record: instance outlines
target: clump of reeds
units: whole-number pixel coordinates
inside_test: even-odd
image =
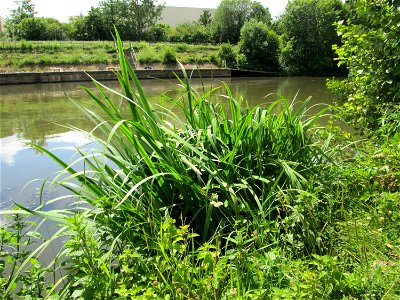
[[[235,101],[227,85],[224,103],[213,103],[214,90],[201,94],[192,89],[189,77],[183,68],[183,79],[179,79],[183,95],[177,99],[170,99],[180,108],[183,119],[172,116],[170,111],[161,108],[156,110],[150,103],[135,74],[124,55],[122,44],[117,34],[117,41],[121,70],[117,75],[122,89],[122,95],[93,80],[101,97],[86,88],[85,89],[101,110],[102,114],[96,113],[79,103],[79,107],[97,126],[97,136],[91,135],[102,148],[98,153],[84,154],[77,162],[84,161],[88,169],[83,172],[74,170],[73,164],[64,163],[47,150],[35,146],[55,159],[71,176],[61,183],[94,207],[101,209],[102,213],[97,219],[113,226],[117,233],[126,232],[126,224],[150,230],[154,224],[158,224],[165,211],[174,218],[181,218],[205,240],[212,238],[218,229],[229,228],[239,219],[269,219],[277,215],[274,207],[276,203],[275,194],[277,190],[301,189],[325,159],[320,149],[313,144],[311,129],[319,114],[310,118],[306,116],[305,102],[296,109],[285,100],[274,102],[266,109],[246,106],[242,97]],[[108,93],[118,94],[128,104],[129,116],[124,115],[110,99]],[[175,119],[172,123],[165,120],[166,115]],[[78,180],[79,186],[69,179]]]

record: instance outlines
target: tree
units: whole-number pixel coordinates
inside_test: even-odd
[[[105,0],[100,3],[98,7],[92,7],[87,17],[85,26],[88,31],[88,38],[95,40],[107,40],[112,39],[111,31],[114,25],[116,26],[120,34],[122,39],[137,40],[145,39],[146,31],[152,26],[153,26],[160,17],[162,9],[162,6],[155,4],[155,1],[151,0]]]
[[[53,18],[33,17],[29,17],[31,18],[26,18],[21,21],[18,26],[18,29],[20,33],[20,38],[28,40],[66,40],[68,35],[68,30],[66,25]]]
[[[267,23],[265,24],[271,25],[272,19],[271,15],[268,8],[264,7],[261,3],[255,1],[251,3],[251,9],[250,18],[260,22]]]
[[[209,26],[207,25],[211,24],[212,20],[211,14],[209,10],[203,10],[203,11],[199,18],[198,23],[199,23],[204,26]]]
[[[334,60],[335,56],[332,46],[340,41],[336,33],[333,23],[339,20],[343,15],[343,3],[339,0],[293,0],[288,3],[279,25],[283,36],[283,47],[281,55],[281,64],[286,72],[293,75],[329,75],[338,71],[337,66]]]
[[[265,18],[264,22],[271,22],[268,19],[270,15],[268,9],[264,8],[265,12],[261,12],[260,5],[256,4],[250,0],[222,0],[218,7],[212,22],[213,31],[215,39],[219,42],[223,42],[238,43],[240,36],[240,31],[243,25],[252,18]]]
[[[102,9],[98,7],[91,7],[86,18],[85,17],[85,22],[83,28],[86,33],[87,40],[111,40],[112,38],[111,34],[110,34],[112,26],[114,25],[112,22],[108,24],[105,18],[105,14],[103,14]],[[118,24],[114,24],[118,27],[119,28]]]
[[[21,33],[19,28],[19,24],[25,19],[34,17],[36,13],[34,4],[29,0],[18,0],[14,1],[18,8],[11,10],[11,16],[6,19],[5,26],[7,31],[9,35],[12,39],[21,39]]]
[[[167,24],[164,24],[156,23],[149,28],[146,35],[146,40],[154,42],[167,41],[171,32],[172,32],[172,28]]]
[[[46,25],[42,18],[28,17],[30,18],[25,18],[21,20],[17,27],[18,35],[19,35],[19,39],[32,40],[44,40],[44,34],[46,29]]]
[[[347,21],[337,23],[337,31],[341,38],[341,44],[335,47],[339,58],[339,64],[349,68],[348,79],[340,81],[331,81],[328,85],[335,93],[339,95],[344,104],[341,109],[341,115],[346,119],[360,128],[374,130],[383,124],[392,124],[389,128],[400,132],[399,120],[400,116],[400,39],[400,11],[399,4],[389,0],[359,0],[353,4],[353,13]]]
[[[236,58],[237,55],[234,49],[231,44],[227,43],[222,43],[219,48],[218,55],[219,64],[223,66],[223,67],[227,67],[232,68],[237,67],[237,63]]]
[[[244,67],[257,70],[277,70],[279,65],[278,61],[279,45],[279,40],[278,35],[265,24],[257,21],[253,19],[244,25],[241,30],[241,35],[239,45],[239,53],[244,55],[245,59]]]
[[[72,39],[73,40],[87,40],[88,38],[88,34],[86,28],[86,17],[82,15],[78,15],[80,16],[71,16],[69,19],[68,26],[69,24],[68,38]]]
[[[187,22],[180,24],[176,26],[176,38],[175,40],[179,42],[192,43],[206,43],[210,41],[211,39],[208,27],[203,26],[199,23],[195,21],[193,22]]]
[[[68,29],[67,24],[62,23],[56,19],[54,18],[41,18],[45,24],[45,28],[44,39],[47,40],[66,40],[68,37]]]

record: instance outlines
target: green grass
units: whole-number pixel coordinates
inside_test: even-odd
[[[53,65],[84,65],[103,64],[118,63],[114,42],[86,42],[72,41],[46,42],[32,41],[10,42],[4,41],[0,43],[0,67],[6,67],[10,70],[18,71],[19,68],[36,66],[41,67]],[[218,51],[218,47],[209,45],[193,45],[178,43],[157,43],[135,42],[126,42],[127,48],[133,47],[140,63],[144,64],[153,63],[164,63],[162,52],[167,48],[176,53],[176,58],[183,63],[203,63],[216,62],[216,58]]]
[[[117,63],[118,61],[112,42],[17,42],[2,42],[0,45],[0,54],[1,58],[0,67],[8,67],[17,71],[20,68],[27,66],[69,65],[86,64],[100,64]]]
[[[110,100],[110,95],[119,93],[95,81],[98,94],[86,89],[90,98],[98,107],[97,111],[81,102],[74,103],[96,126],[96,133],[89,132],[99,147],[92,151],[77,150],[78,159],[72,162],[63,162],[51,152],[39,146],[34,147],[54,159],[65,170],[52,183],[68,188],[74,201],[66,209],[47,211],[41,206],[32,211],[22,207],[1,213],[14,217],[0,232],[0,274],[12,274],[1,277],[0,289],[5,299],[49,296],[67,299],[397,299],[400,295],[398,270],[400,266],[400,157],[398,149],[400,134],[385,140],[379,139],[363,142],[350,142],[338,131],[314,126],[320,114],[307,116],[306,100],[296,108],[284,98],[264,108],[248,107],[242,98],[234,99],[226,85],[225,101],[214,103],[219,88],[201,92],[193,90],[187,75],[177,80],[182,91],[180,96],[168,99],[182,112],[183,120],[164,108],[152,106],[123,54],[122,43],[118,40],[121,70],[118,76],[122,91],[119,96],[126,101],[123,111]],[[24,215],[34,215],[60,223],[60,229],[52,239],[63,237],[66,241],[56,260],[43,267],[36,258],[52,241],[42,242],[35,226],[30,233]],[[60,269],[64,270],[60,280],[56,277]],[[31,242],[41,246],[27,248]],[[53,204],[63,199],[52,199]]]

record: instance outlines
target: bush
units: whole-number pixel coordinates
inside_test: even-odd
[[[165,47],[162,56],[162,62],[166,64],[172,63],[176,63],[176,55],[174,51],[169,47]]]
[[[211,41],[211,37],[210,32],[208,27],[202,25],[197,22],[186,22],[176,26],[175,33],[175,41],[189,43],[208,43]]]
[[[225,67],[224,63],[226,63],[226,66],[232,68],[237,66],[236,61],[236,54],[234,49],[232,45],[228,43],[223,43],[225,44],[221,44],[218,52],[218,56],[219,64],[224,67]]]
[[[146,34],[146,38],[148,41],[157,42],[163,42],[168,41],[169,36],[172,31],[172,28],[167,24],[162,24],[159,23],[152,25],[148,30]]]
[[[283,36],[283,48],[280,57],[280,62],[285,72],[292,75],[331,75],[339,72],[335,60],[334,62],[335,54],[331,46],[339,42],[333,23],[339,20],[344,15],[343,5],[340,0],[294,0],[289,2],[279,23],[280,30]]]
[[[265,24],[254,20],[251,20],[242,27],[241,32],[239,46],[239,53],[244,55],[246,59],[244,67],[256,70],[261,70],[276,71],[279,67],[278,59],[279,49],[279,40],[278,35]]]
[[[398,120],[395,116],[399,114],[400,92],[400,57],[399,53],[400,19],[400,9],[391,1],[383,0],[363,1],[356,1],[356,8],[348,23],[337,23],[337,30],[342,40],[342,44],[335,47],[339,58],[339,64],[344,65],[349,68],[348,79],[341,81],[331,81],[328,86],[339,96],[339,102],[344,105],[340,108],[341,116],[368,134],[373,134],[375,130],[382,126],[390,123],[397,127]],[[392,134],[395,132],[392,125]]]

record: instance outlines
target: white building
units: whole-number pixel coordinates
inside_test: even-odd
[[[204,8],[182,7],[165,6],[162,12],[160,21],[158,22],[170,25],[172,27],[176,27],[176,25],[181,24],[187,22],[197,21],[204,10],[207,10],[211,13],[212,17],[217,9]]]

